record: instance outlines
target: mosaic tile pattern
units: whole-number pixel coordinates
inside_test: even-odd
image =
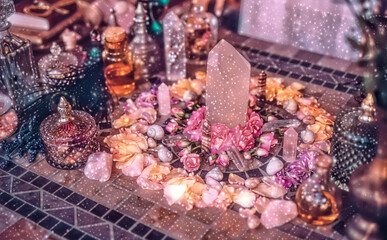
[[[275,229],[268,230],[261,226],[253,230],[247,229],[246,221],[237,214],[239,206],[234,204],[226,211],[214,208],[186,210],[178,205],[169,206],[163,196],[162,191],[149,191],[138,188],[135,178],[126,177],[116,170],[112,173],[112,177],[107,183],[100,183],[86,178],[81,170],[64,171],[53,168],[47,164],[43,156],[39,156],[36,162],[28,163],[25,158],[16,159],[0,172],[0,239],[20,239],[18,232],[28,231],[34,233],[27,236],[31,239],[145,239],[153,240],[194,239],[321,239],[343,239],[346,221],[354,214],[354,209],[350,203],[343,211],[341,218],[329,226],[319,227],[308,225],[298,218],[293,221]],[[352,63],[293,49],[259,40],[251,39],[224,31],[219,34],[233,44],[247,57],[252,64],[254,74],[265,68],[269,76],[283,77],[286,85],[296,80],[306,85],[305,96],[313,96],[320,100],[324,107],[333,114],[339,110],[348,106],[359,106],[358,100],[352,94],[358,91],[362,70]],[[261,164],[246,172],[237,174],[245,177],[262,177],[269,157],[260,160]],[[101,124],[101,137],[106,136],[110,130],[110,124]],[[281,155],[281,151],[273,151],[273,155]],[[206,170],[198,173],[204,177]],[[334,60],[335,65],[329,65]],[[179,164],[178,160],[173,164]]]

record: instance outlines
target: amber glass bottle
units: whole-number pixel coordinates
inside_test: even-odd
[[[320,156],[318,159],[315,173],[299,187],[296,196],[296,201],[300,217],[306,222],[316,225],[325,225],[334,221],[339,215],[341,204],[341,198],[339,192],[334,183],[329,181],[329,171],[332,164],[332,159],[328,156]]]
[[[123,96],[131,93],[135,88],[133,65],[131,55],[131,53],[128,48],[128,44],[126,34],[124,29],[120,27],[109,27],[104,31],[105,39],[105,48],[103,52],[103,58],[105,67],[104,74],[106,79],[106,83],[111,93],[118,96]]]

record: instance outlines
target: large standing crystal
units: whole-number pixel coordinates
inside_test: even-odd
[[[294,161],[296,157],[297,147],[298,134],[295,130],[295,129],[291,127],[286,131],[284,135],[283,152],[283,156],[284,160],[288,162],[292,162]]]
[[[168,80],[173,81],[177,81],[185,78],[186,74],[185,51],[185,41],[184,26],[176,14],[171,10],[165,17],[163,21],[164,37],[165,50],[166,70]]]
[[[239,124],[243,127],[245,124],[247,111],[249,91],[250,73],[250,64],[234,47],[224,40],[222,40],[210,51],[207,66],[206,99],[206,118],[210,124],[219,123],[225,124],[228,128],[233,128]]]
[[[171,110],[171,97],[169,87],[164,83],[163,83],[159,86],[158,90],[157,99],[158,97],[159,113],[161,115],[169,115]]]

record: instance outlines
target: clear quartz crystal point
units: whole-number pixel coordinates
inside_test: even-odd
[[[295,119],[286,119],[282,120],[276,120],[269,122],[265,123],[262,128],[262,132],[271,132],[279,128],[290,128],[288,127],[297,128],[299,125],[300,127],[301,122],[299,120]]]
[[[166,67],[167,79],[171,81],[177,81],[185,78],[186,74],[185,49],[185,40],[184,25],[178,17],[173,11],[170,11],[165,17],[163,21],[164,38]]]
[[[225,124],[228,128],[233,128],[238,125],[244,126],[245,124],[248,104],[250,73],[250,64],[234,47],[224,40],[221,40],[211,51],[208,58],[207,69],[206,96],[206,118],[210,124],[219,123]]]
[[[297,151],[297,146],[298,134],[295,130],[295,129],[291,127],[286,131],[284,135],[283,150],[283,156],[284,160],[288,162],[292,162],[295,160]]]

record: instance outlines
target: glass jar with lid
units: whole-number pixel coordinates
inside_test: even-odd
[[[64,97],[61,97],[58,106],[58,113],[55,113],[47,117],[42,123],[40,127],[40,134],[44,143],[47,162],[54,167],[61,169],[74,169],[83,166],[86,162],[89,155],[99,150],[99,145],[96,138],[97,127],[95,121],[91,115],[83,111],[71,110],[71,106]]]

